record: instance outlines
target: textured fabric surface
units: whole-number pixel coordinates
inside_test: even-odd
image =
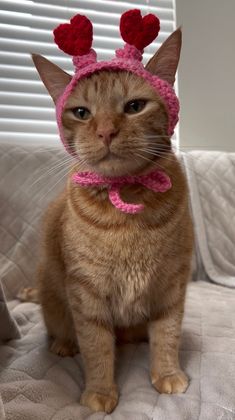
[[[47,205],[63,187],[65,183],[65,177],[69,170],[69,163],[62,165],[62,161],[68,157],[61,145],[49,148],[37,143],[25,144],[16,144],[0,143],[0,278],[2,282],[7,299],[14,299],[19,291],[23,287],[34,285],[35,272],[38,256],[38,242],[40,233],[39,224],[43,212]]]
[[[202,278],[204,272],[209,279],[217,283],[230,287],[235,287],[235,153],[195,151],[185,154],[184,159],[187,174],[189,182],[192,207],[197,243],[198,255],[198,267],[201,271],[198,276]]]
[[[20,337],[20,333],[16,323],[9,313],[9,310],[6,304],[4,292],[0,281],[0,341],[3,341],[15,338],[19,338]]]
[[[125,185],[138,184],[142,185],[146,188],[153,190],[155,192],[165,192],[171,188],[171,181],[168,175],[164,171],[156,170],[148,174],[139,176],[135,176],[107,177],[91,172],[78,172],[73,175],[73,181],[81,186],[105,186],[109,188],[109,197],[110,201],[116,208],[125,213],[132,213],[132,214],[140,212],[144,209],[144,204],[130,204],[126,203],[121,199],[120,195],[120,191],[121,187]]]
[[[2,397],[7,420],[131,420],[235,420],[235,400],[234,396],[235,378],[235,291],[223,287],[198,281],[189,285],[186,303],[186,310],[183,326],[180,356],[182,366],[190,378],[190,385],[185,394],[173,395],[159,395],[151,385],[149,374],[149,355],[147,343],[118,346],[116,374],[120,392],[119,404],[112,414],[94,413],[79,404],[79,398],[84,388],[84,378],[81,358],[78,354],[73,358],[61,358],[48,352],[46,333],[41,319],[39,305],[28,303],[16,305],[12,312],[20,328],[22,336],[21,340],[12,340],[0,348],[0,393]]]
[[[235,382],[235,291],[223,287],[202,282],[190,284],[187,298],[180,357],[184,368],[191,380],[189,388],[184,395],[159,395],[150,385],[148,365],[148,345],[144,344],[119,346],[117,358],[117,379],[120,390],[120,402],[114,413],[105,416],[103,413],[93,414],[86,408],[80,406],[78,402],[84,385],[82,363],[79,355],[73,358],[60,358],[48,352],[46,332],[41,319],[39,306],[34,304],[21,304],[15,299],[22,286],[32,286],[35,279],[35,270],[38,256],[39,220],[48,202],[63,188],[69,165],[68,161],[61,163],[68,155],[58,146],[47,148],[43,145],[33,144],[6,144],[0,144],[0,277],[11,308],[12,320],[1,295],[0,300],[0,331],[2,339],[13,338],[0,346],[0,420],[4,419],[2,399],[7,420],[102,420],[201,420],[235,420],[235,400],[234,396]],[[229,162],[230,156],[224,155],[220,168],[216,167],[216,174],[221,176],[205,191],[205,209],[211,213],[210,230],[205,239],[210,237],[209,250],[213,253],[217,247],[225,258],[224,248],[234,251],[234,246],[226,244],[226,236],[232,235],[234,224],[234,212],[231,197],[234,192],[231,186],[235,178]],[[225,188],[210,197],[212,186],[217,187],[226,180],[230,186],[230,190]],[[208,173],[203,171],[196,184],[200,189],[199,180],[206,182],[213,174],[213,165],[210,173],[208,164]],[[193,197],[197,198],[199,193],[189,179]],[[208,236],[216,234],[215,223],[219,223],[221,232],[220,236]],[[18,332],[15,322],[16,320],[22,338],[16,339]],[[230,256],[230,267],[234,266],[235,258]],[[220,264],[221,259],[213,254],[214,261]],[[203,155],[194,164],[203,163]],[[220,215],[224,211],[226,216],[223,220]],[[197,166],[197,172],[204,169]],[[227,173],[221,173],[227,166]],[[204,203],[200,194],[201,206]],[[203,216],[208,217],[203,209]],[[223,209],[219,208],[223,201]],[[223,195],[227,190],[227,196]]]

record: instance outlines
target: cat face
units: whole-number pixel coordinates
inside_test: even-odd
[[[89,169],[107,175],[119,176],[129,174],[136,174],[153,163],[161,155],[163,159],[166,151],[170,149],[170,140],[168,136],[168,117],[165,105],[157,93],[146,80],[132,73],[125,71],[113,71],[103,70],[78,81],[78,84],[69,96],[63,109],[62,122],[65,140],[69,145],[71,149]],[[181,28],[172,33],[146,65],[146,70],[173,85],[180,55],[181,43]],[[33,54],[33,60],[41,78],[55,103],[65,90],[66,86],[70,83],[72,77],[57,66],[41,56]]]
[[[136,173],[150,164],[156,157],[154,153],[159,146],[161,150],[171,146],[167,135],[168,117],[164,104],[156,92],[144,79],[126,71],[102,71],[80,81],[78,85],[70,96],[65,106],[62,118],[65,139],[71,148],[90,169],[108,176],[113,175],[117,176]]]

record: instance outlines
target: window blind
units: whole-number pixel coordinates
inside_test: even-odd
[[[119,22],[121,14],[125,11],[134,8],[141,8],[142,14],[153,13],[159,17],[161,22],[161,31],[155,42],[145,49],[144,62],[148,60],[160,45],[175,28],[175,9],[174,0],[132,0],[126,1],[112,0],[1,0],[0,15],[0,139],[11,140],[31,139],[36,140],[58,140],[58,135],[55,120],[53,103],[38,76],[32,62],[30,54],[35,53],[41,54],[68,72],[73,72],[72,60],[54,44],[52,33],[53,29],[59,24],[69,20],[73,15],[78,13],[83,14],[92,20],[94,31],[94,41],[93,45],[97,52],[100,60],[110,59],[114,54],[115,49],[122,46],[123,42],[119,34]]]

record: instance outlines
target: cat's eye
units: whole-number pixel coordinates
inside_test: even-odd
[[[143,110],[146,104],[146,101],[142,99],[135,99],[137,100],[132,100],[127,103],[124,108],[124,112],[130,114],[134,114],[138,113]]]
[[[82,120],[86,120],[90,117],[91,113],[90,112],[87,108],[83,107],[76,107],[78,108],[73,108],[72,111],[75,117],[78,119]]]

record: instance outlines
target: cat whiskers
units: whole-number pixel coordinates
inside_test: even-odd
[[[147,139],[151,139],[154,138],[152,139],[159,138],[165,138],[169,139],[172,137],[168,135],[164,135],[160,134],[162,135],[144,135],[143,137]]]
[[[62,173],[65,169],[67,171],[61,176],[60,176],[58,180],[52,185],[52,187],[47,190],[40,199],[39,202],[41,202],[49,193],[50,192],[66,177],[67,177],[71,169],[71,167],[68,168],[64,167],[62,168],[60,168],[59,172],[55,175],[61,175],[61,171]],[[81,160],[79,161],[80,165],[79,170],[82,170],[84,166],[88,165],[87,164],[86,160]]]
[[[159,135],[144,135],[141,137],[133,137],[133,140],[137,140],[140,142],[146,141],[149,142],[154,145],[158,145],[163,147],[164,148],[169,148],[170,145],[171,147],[171,142],[167,140],[171,140],[169,136]],[[161,140],[160,142],[158,141]]]
[[[170,176],[174,176],[174,172],[168,167],[166,170],[166,167],[165,167],[158,162],[160,161],[157,161],[150,159],[145,156],[141,155],[143,154],[138,154],[136,153],[137,156],[140,156],[138,157],[147,161],[157,168],[158,169],[160,169],[167,172]]]
[[[43,197],[40,197],[39,202],[40,202],[45,199],[45,198],[56,186],[57,185],[66,177],[67,177],[67,176],[69,172],[67,168],[63,168],[64,169],[61,169],[59,173],[56,175],[60,174],[61,176],[61,171],[64,171],[62,170],[66,169],[66,172],[53,184],[51,188],[50,188],[45,192],[46,193],[41,196]]]
[[[56,172],[60,173],[62,169],[67,169],[69,174],[69,172],[74,165],[79,164],[82,168],[86,164],[86,160],[78,159],[78,155],[76,153],[72,152],[71,152],[69,156],[65,156],[63,160],[61,160],[56,164],[52,167],[51,167],[47,170],[43,169],[43,174],[36,179],[33,183],[29,185],[29,189],[30,189],[36,184],[40,181],[49,176],[55,176]]]
[[[174,159],[174,154],[176,154],[172,151],[166,152],[147,151],[149,150],[146,148],[138,148],[139,152],[144,152],[151,155],[161,158],[164,160],[171,161],[171,163]],[[193,173],[197,175],[200,179],[204,179],[204,176],[196,171],[194,168],[189,166],[188,161],[187,164],[184,160],[184,166],[188,171]],[[165,169],[157,160],[156,165],[157,166],[158,166],[165,170]],[[185,152],[181,151],[180,150],[180,155],[182,156],[186,154]],[[171,176],[172,173],[173,174],[169,167],[167,170]],[[141,154],[139,157],[147,159],[149,159]],[[218,180],[221,178],[215,176]],[[150,159],[149,160],[151,162],[155,162]]]
[[[55,145],[57,146],[52,146],[50,147],[46,146],[42,146],[34,148],[34,146],[32,149],[33,153],[41,153],[56,152],[64,152],[65,154],[64,149],[59,145]],[[16,146],[14,150],[18,153],[27,154],[28,154],[28,150],[26,150],[23,148],[19,146]]]
[[[155,139],[144,139],[148,141],[148,143],[144,145],[143,138],[138,138],[136,137],[132,139],[132,144],[136,145],[140,147],[145,147],[152,148],[164,151],[169,151],[173,149],[175,147],[169,143],[166,144],[155,141]],[[150,145],[149,143],[150,140]]]
[[[153,160],[154,159],[149,159],[148,157],[144,156],[140,153],[137,153],[136,151],[133,153],[141,159],[143,159],[155,166],[165,170],[165,169],[160,163]]]
[[[72,162],[75,163],[75,159],[74,158],[70,156],[71,157],[67,157],[58,163],[51,167],[47,170],[43,169],[41,172],[43,171],[43,174],[41,175],[29,185],[28,189],[30,189],[41,180],[42,180],[46,177],[50,176],[57,172],[59,169],[69,165],[69,167],[71,166]]]

